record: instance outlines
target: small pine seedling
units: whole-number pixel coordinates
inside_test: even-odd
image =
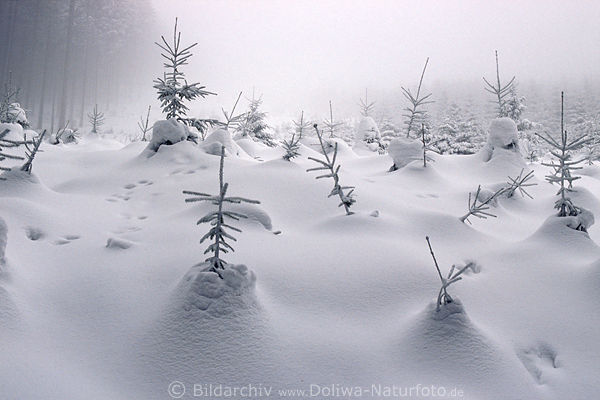
[[[528,183],[529,180],[533,178],[534,171],[529,172],[525,175],[523,175],[525,169],[522,169],[517,177],[515,178],[508,176],[509,182],[507,182],[508,186],[505,190],[505,197],[509,198],[513,197],[514,193],[518,190],[522,197],[526,196],[533,200],[533,197],[524,188],[537,185],[537,183]]]
[[[322,166],[308,169],[306,172],[326,170],[330,172],[316,177],[316,179],[327,178],[332,178],[334,182],[334,186],[328,197],[338,195],[340,200],[338,207],[344,206],[347,215],[354,214],[350,210],[350,208],[356,201],[353,195],[354,190],[354,186],[341,186],[339,183],[339,175],[340,165],[336,165],[337,151],[337,143],[335,143],[332,159],[330,158],[326,151],[322,137],[322,133],[319,131],[317,123],[313,125],[320,143],[321,148],[325,157],[325,161],[310,157],[307,158],[320,164]]]
[[[299,143],[302,138],[304,131],[308,126],[309,122],[304,120],[304,111],[302,111],[299,121],[292,121],[295,127],[294,131],[290,140],[283,140],[282,145],[286,152],[283,156],[283,160],[289,161],[294,158],[300,156],[299,149],[300,151],[300,143]]]
[[[204,252],[204,254],[211,253],[213,254],[204,261],[209,263],[208,271],[217,273],[220,278],[224,278],[220,271],[224,270],[224,265],[228,263],[221,258],[221,253],[227,253],[235,250],[226,240],[237,241],[234,237],[225,230],[225,228],[241,233],[241,230],[225,222],[225,217],[236,221],[247,217],[246,215],[236,212],[224,210],[224,204],[229,203],[238,204],[243,203],[260,204],[260,201],[237,197],[226,197],[228,187],[228,183],[224,183],[223,176],[225,149],[223,145],[221,149],[219,176],[219,195],[213,195],[191,191],[183,191],[183,193],[194,197],[186,198],[184,202],[199,202],[206,201],[218,207],[217,210],[209,213],[197,221],[197,224],[208,223],[213,227],[201,238],[200,243],[208,239],[213,241]]]
[[[338,132],[340,127],[343,125],[343,122],[337,122],[334,120],[332,108],[332,103],[330,99],[329,104],[330,112],[330,116],[329,120],[324,120],[323,122],[326,128],[329,133],[329,138],[334,138]]]
[[[571,199],[567,196],[567,192],[572,191],[572,183],[581,177],[573,175],[573,171],[582,168],[575,166],[586,160],[584,159],[573,161],[571,152],[578,150],[590,141],[590,138],[585,134],[569,141],[568,133],[564,128],[564,93],[561,91],[561,138],[559,142],[549,135],[544,135],[536,134],[553,148],[550,153],[557,159],[558,163],[552,162],[548,163],[542,162],[542,165],[552,167],[555,173],[546,176],[546,180],[551,183],[557,183],[561,186],[556,194],[561,197],[555,202],[555,208],[559,210],[558,217],[575,216],[580,213],[580,209],[572,203]]]
[[[98,133],[99,127],[104,124],[105,116],[104,118],[104,113],[99,111],[96,103],[92,112],[88,114],[88,118],[90,123],[92,127],[92,133]]]
[[[495,84],[491,84],[484,76],[483,79],[486,85],[485,90],[492,94],[496,96],[496,100],[493,100],[493,102],[497,102],[498,110],[498,116],[501,117],[505,116],[504,113],[505,105],[507,100],[505,98],[510,95],[514,88],[514,83],[516,78],[514,75],[512,78],[506,85],[502,85],[501,83],[499,71],[498,52],[499,51],[495,51],[496,63],[496,75],[497,81]]]
[[[490,205],[493,200],[505,192],[506,188],[502,188],[498,190],[486,199],[482,201],[481,196],[481,187],[479,184],[474,197],[470,191],[469,193],[468,206],[469,208],[467,213],[463,216],[459,218],[461,222],[468,222],[470,225],[469,217],[474,216],[481,219],[486,219],[490,217],[496,218],[497,216],[486,211],[490,209]]]
[[[436,311],[440,311],[441,306],[454,302],[452,298],[447,291],[448,286],[462,279],[461,275],[467,270],[475,268],[475,264],[472,262],[467,263],[465,266],[459,269],[453,264],[446,278],[444,278],[442,274],[431,245],[430,240],[428,236],[426,236],[426,240],[437,271],[439,277],[441,281],[441,287],[438,294],[436,307]]]
[[[236,100],[232,109],[229,113],[222,108],[222,112],[226,121],[224,125],[225,129],[228,130],[230,126],[236,129],[242,121],[245,116],[244,113],[238,115],[234,115],[235,110],[241,97],[242,93],[241,90]]]
[[[369,117],[373,110],[376,103],[377,102],[369,102],[368,99],[368,91],[369,90],[365,89],[365,97],[363,101],[362,97],[359,101],[359,105],[361,110],[361,115],[364,117]]]
[[[43,139],[46,133],[45,129],[40,135],[35,138],[33,138],[31,144],[25,140],[24,141],[26,152],[26,161],[21,168],[21,171],[24,171],[31,175],[33,162],[35,157],[38,152]]]
[[[406,133],[406,137],[409,138],[414,125],[418,121],[423,119],[426,115],[426,111],[421,109],[424,105],[432,103],[434,102],[426,100],[431,97],[432,93],[422,96],[421,95],[421,90],[422,84],[429,59],[428,56],[422,72],[417,90],[416,95],[413,95],[410,90],[403,87],[401,89],[405,98],[410,102],[410,106],[404,109],[407,113],[403,115],[408,119],[404,122],[407,126]]]
[[[151,108],[149,105],[147,113],[146,118],[140,117],[140,121],[138,122],[138,126],[142,133],[142,141],[147,141],[146,135],[152,128],[153,127],[149,125],[149,119]]]

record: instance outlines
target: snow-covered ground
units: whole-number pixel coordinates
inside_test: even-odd
[[[347,217],[335,198],[327,198],[332,183],[305,171],[316,165],[306,157],[320,157],[315,148],[301,147],[302,156],[289,162],[282,160],[283,151],[244,141],[242,147],[249,155],[225,157],[225,178],[231,195],[261,200],[261,204],[236,206],[251,217],[238,223],[236,252],[223,257],[232,264],[242,264],[224,282],[194,266],[206,258],[198,242],[208,228],[195,222],[214,206],[184,202],[183,190],[217,193],[219,158],[186,141],[162,147],[152,156],[144,143],[121,144],[107,139],[82,138],[79,144],[44,146],[34,163],[32,177],[12,171],[0,185],[0,215],[7,225],[0,224],[0,246],[6,230],[6,249],[0,271],[0,399],[132,399],[209,398],[206,390],[242,389],[230,398],[249,397],[243,388],[258,388],[254,397],[349,398],[348,392],[368,398],[403,397],[441,397],[473,399],[594,399],[600,390],[600,227],[593,225],[587,234],[566,227],[563,219],[553,218],[556,188],[543,180],[549,169],[538,164],[528,165],[513,152],[470,156],[435,156],[425,169],[418,160],[392,173],[390,155],[358,155],[348,148],[340,147],[341,184],[356,186],[355,214]],[[491,210],[497,217],[465,224],[458,219],[467,212],[468,194],[478,187],[493,188],[518,175],[522,168],[535,170],[533,198],[501,198]],[[453,265],[474,261],[478,267],[465,273],[463,280],[448,287],[455,302],[436,313],[435,301],[440,284],[425,238],[428,234],[443,274]],[[600,166],[585,166],[573,202],[600,216]],[[385,392],[394,384],[399,392]]]

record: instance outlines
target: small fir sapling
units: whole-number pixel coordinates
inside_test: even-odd
[[[471,192],[469,192],[468,207],[468,212],[463,216],[459,218],[461,222],[467,222],[470,224],[469,218],[472,216],[482,219],[486,219],[490,217],[496,218],[497,216],[486,211],[490,209],[490,204],[500,195],[505,192],[506,188],[501,188],[492,194],[483,199],[483,195],[481,192],[481,187],[479,184],[474,197]]]
[[[146,134],[152,130],[152,126],[149,125],[149,119],[151,108],[149,105],[147,113],[146,118],[140,117],[140,121],[138,122],[138,126],[140,130],[142,133],[142,141],[147,141]]]
[[[186,118],[189,108],[185,105],[185,101],[189,101],[217,94],[205,90],[205,86],[201,86],[197,83],[188,84],[184,73],[180,71],[181,66],[187,65],[192,55],[190,50],[199,43],[194,43],[187,47],[181,47],[181,32],[177,32],[177,26],[178,20],[176,17],[172,43],[168,43],[164,36],[161,36],[162,43],[154,42],[163,51],[160,55],[167,60],[162,65],[168,70],[163,74],[163,78],[157,78],[154,82],[154,87],[158,93],[158,99],[161,103],[161,108],[167,119],[174,118],[186,125],[195,127],[204,136],[207,130],[211,127],[219,123],[219,121],[212,119]]]
[[[283,160],[290,161],[294,158],[300,156],[299,149],[300,151],[300,141],[302,138],[305,129],[309,126],[309,122],[304,120],[304,111],[302,111],[299,121],[292,121],[295,128],[293,133],[291,139],[287,140],[283,140],[282,146],[286,152],[283,156]]]
[[[426,129],[424,124],[422,124],[421,129],[421,139],[423,151],[423,165],[425,169],[427,165],[427,161],[433,162],[434,161],[431,157],[427,155],[427,152],[430,151],[436,152],[436,151],[431,145],[431,141],[427,136],[427,134]]]
[[[20,156],[11,155],[4,152],[4,148],[12,148],[17,147],[21,143],[10,140],[4,138],[10,131],[9,129],[5,129],[0,135],[0,162],[6,159],[19,160],[23,160],[24,158]],[[11,168],[0,166],[0,171],[10,171]],[[6,179],[0,176],[0,180],[4,180]]]
[[[91,132],[94,133],[98,133],[99,127],[104,124],[104,122],[105,118],[104,113],[99,111],[96,103],[92,112],[88,114],[88,119],[90,123],[92,128]]]
[[[411,105],[403,110],[407,112],[403,116],[407,118],[405,122],[406,126],[406,137],[409,138],[415,124],[424,119],[427,111],[422,109],[422,107],[427,104],[434,103],[426,100],[432,96],[433,94],[421,95],[422,84],[429,59],[428,56],[422,72],[417,90],[416,95],[413,95],[410,89],[401,88],[404,96],[409,102]]]
[[[532,183],[527,181],[533,178],[534,171],[529,171],[527,174],[523,175],[525,169],[521,169],[519,175],[515,178],[508,176],[509,181],[507,183],[508,187],[506,187],[504,191],[504,195],[508,198],[513,197],[514,193],[518,190],[522,197],[526,196],[533,200],[533,197],[524,188],[537,185],[537,183]]]
[[[555,157],[558,162],[556,164],[553,159],[550,163],[542,162],[542,165],[552,167],[555,173],[546,176],[546,180],[552,184],[558,183],[560,187],[557,193],[560,197],[555,203],[555,207],[559,212],[558,217],[575,216],[580,215],[581,209],[573,204],[567,193],[572,191],[572,183],[581,177],[572,175],[574,170],[582,169],[578,165],[586,159],[572,160],[572,152],[578,150],[589,142],[590,138],[584,134],[572,140],[569,139],[567,131],[564,128],[564,93],[561,91],[561,137],[560,142],[549,135],[536,134],[553,148],[549,152]]]
[[[262,96],[256,99],[253,92],[252,100],[251,98],[248,111],[244,114],[244,118],[240,122],[237,130],[241,132],[242,136],[249,136],[265,144],[270,147],[276,146],[273,135],[269,132],[271,128],[267,123],[266,120],[267,113],[260,110],[262,103]]]
[[[219,177],[219,195],[213,195],[192,191],[183,191],[184,194],[194,196],[184,200],[189,203],[206,201],[218,207],[217,210],[209,213],[197,221],[197,224],[208,223],[212,226],[208,232],[201,238],[200,243],[208,239],[213,241],[204,252],[204,254],[210,253],[213,254],[204,261],[209,264],[207,271],[216,272],[221,279],[223,277],[220,271],[224,270],[224,266],[228,263],[221,258],[221,253],[227,253],[235,250],[226,240],[237,241],[234,237],[225,230],[225,228],[232,230],[236,232],[241,232],[241,230],[231,225],[225,219],[239,220],[248,216],[237,212],[224,210],[225,203],[240,204],[240,203],[261,204],[256,200],[252,200],[240,197],[226,197],[228,187],[228,183],[224,183],[223,175],[225,151],[225,147],[222,145],[220,158]]]
[[[21,171],[24,171],[31,175],[33,162],[35,157],[38,152],[43,139],[46,133],[45,129],[40,135],[35,138],[33,138],[31,144],[24,139],[24,143],[26,151],[26,161],[21,168]]]
[[[343,125],[343,122],[338,122],[334,120],[332,108],[332,103],[330,99],[329,104],[330,112],[330,116],[329,120],[324,120],[323,122],[329,134],[329,138],[334,138],[338,132],[340,127]]]
[[[373,110],[376,103],[377,102],[369,102],[368,99],[368,91],[369,90],[365,89],[365,97],[363,101],[363,98],[359,99],[359,103],[361,115],[364,117],[369,117]]]
[[[487,86],[483,88],[490,93],[496,96],[496,99],[492,102],[496,102],[498,107],[498,117],[504,117],[509,115],[505,115],[508,109],[507,106],[507,102],[506,97],[514,93],[514,83],[516,78],[514,75],[512,78],[506,85],[502,85],[501,83],[499,71],[498,53],[499,52],[495,51],[496,63],[496,77],[497,79],[495,84],[491,84],[484,76],[483,79]]]
[[[226,130],[228,130],[230,126],[234,129],[236,129],[242,121],[245,116],[244,113],[237,115],[234,114],[242,94],[241,90],[234,104],[232,109],[229,113],[223,108],[221,108],[223,114],[226,122],[223,125]]]
[[[19,104],[15,102],[20,90],[19,88],[14,88],[12,85],[12,73],[13,72],[9,71],[8,78],[4,85],[4,91],[0,105],[0,123],[19,123],[19,113],[18,111],[22,110]],[[26,124],[20,123],[25,127],[26,127]]]
[[[453,264],[446,278],[443,277],[439,266],[431,245],[429,237],[426,235],[426,240],[437,271],[441,282],[441,287],[438,293],[436,307],[436,311],[440,311],[442,306],[453,302],[452,297],[448,294],[447,289],[450,285],[462,279],[461,275],[469,269],[476,271],[478,267],[474,262],[468,262],[465,266],[458,268]]]
[[[332,157],[330,158],[326,151],[321,132],[319,131],[317,123],[313,125],[321,146],[325,159],[325,161],[310,157],[307,158],[320,164],[322,166],[308,169],[307,172],[324,170],[330,172],[316,177],[316,179],[327,178],[332,178],[334,182],[334,186],[328,197],[338,195],[340,200],[338,207],[344,206],[347,215],[354,214],[350,210],[350,208],[356,201],[353,195],[354,190],[354,186],[341,186],[339,183],[339,175],[340,165],[336,165],[337,151],[337,143],[335,143]]]

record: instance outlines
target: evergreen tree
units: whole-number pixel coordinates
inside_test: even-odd
[[[555,203],[555,207],[558,211],[558,217],[575,216],[580,215],[581,209],[573,204],[568,194],[572,189],[572,183],[581,177],[573,175],[573,171],[582,168],[577,166],[585,159],[575,160],[572,159],[572,152],[580,149],[591,140],[584,134],[574,139],[570,140],[567,132],[564,128],[564,93],[561,91],[561,136],[560,141],[555,140],[551,135],[537,135],[553,148],[550,152],[556,159],[557,163],[553,161],[549,163],[542,163],[542,165],[554,168],[554,173],[546,176],[546,180],[551,183],[558,183],[560,187],[557,193],[560,197]]]
[[[253,96],[249,104],[249,108],[244,117],[239,125],[238,130],[241,132],[242,136],[248,136],[269,146],[272,147],[276,146],[273,135],[270,131],[271,127],[267,124],[266,119],[267,114],[260,110],[262,103],[262,97],[256,98]]]
[[[337,136],[338,136],[341,126],[342,128],[343,122],[339,122],[335,120],[334,119],[332,108],[332,104],[331,99],[329,102],[330,116],[328,120],[327,119],[323,121],[324,126],[325,124],[326,130],[329,134],[329,138],[333,138]]]
[[[88,114],[88,119],[92,127],[91,133],[98,133],[99,127],[104,124],[105,116],[104,118],[104,113],[99,111],[98,107],[96,103],[92,112]]]
[[[299,156],[300,144],[300,140],[301,140],[305,130],[309,127],[310,122],[304,120],[304,111],[302,111],[299,121],[292,121],[295,127],[294,131],[290,140],[283,140],[283,146],[286,152],[282,158],[288,161]]]
[[[517,125],[517,127],[521,126],[521,117],[526,108],[526,100],[524,96],[519,97],[516,88],[516,81],[510,88],[508,95],[504,101],[500,115],[503,117],[507,117],[513,120]]]
[[[498,53],[499,52],[495,51],[496,65],[496,84],[491,84],[484,76],[483,79],[486,85],[484,89],[495,96],[496,100],[493,101],[497,104],[498,113],[498,117],[503,117],[506,110],[506,101],[507,96],[510,96],[514,86],[515,78],[513,75],[512,79],[505,85],[502,84],[500,78],[498,57]]]
[[[247,217],[246,215],[236,212],[225,210],[223,206],[227,203],[232,204],[248,203],[253,204],[260,204],[260,201],[237,197],[226,197],[228,187],[228,183],[224,183],[223,173],[224,167],[225,147],[222,145],[220,158],[219,177],[219,195],[213,195],[191,191],[183,191],[184,194],[194,196],[185,199],[185,203],[206,201],[218,207],[217,210],[209,213],[200,219],[196,224],[208,223],[213,227],[201,238],[200,243],[208,239],[213,241],[204,252],[204,254],[210,253],[213,254],[204,261],[208,264],[208,270],[216,273],[222,278],[221,272],[227,263],[225,260],[221,259],[221,253],[227,253],[235,250],[226,240],[237,241],[234,237],[225,230],[227,229],[237,232],[241,232],[241,230],[231,225],[225,218],[231,219],[236,221]]]
[[[416,131],[423,121],[427,111],[421,108],[425,105],[433,102],[426,100],[431,97],[432,93],[422,96],[421,93],[422,83],[428,63],[430,57],[427,57],[420,79],[416,94],[413,95],[410,90],[403,87],[401,87],[403,94],[410,104],[405,110],[407,112],[404,115],[406,119],[405,123],[406,125],[406,137],[408,138],[413,130]]]
[[[374,108],[375,104],[375,102],[369,102],[368,99],[368,91],[369,90],[365,89],[365,97],[363,101],[362,97],[359,101],[359,104],[361,112],[362,117],[369,117],[371,114]]]
[[[164,36],[161,36],[162,44],[157,42],[155,44],[163,50],[162,56],[167,60],[163,65],[168,70],[164,74],[164,78],[159,78],[154,81],[154,87],[158,93],[158,98],[161,102],[162,109],[168,119],[174,118],[181,122],[191,126],[204,126],[198,121],[206,121],[186,117],[189,108],[185,105],[185,101],[189,101],[216,94],[205,90],[205,86],[201,86],[197,83],[188,84],[186,79],[184,73],[180,70],[182,66],[187,65],[190,58],[192,56],[191,49],[197,45],[197,42],[187,47],[181,47],[181,32],[177,32],[177,18],[175,24],[172,43],[168,43]]]

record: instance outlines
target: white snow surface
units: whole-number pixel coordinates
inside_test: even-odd
[[[251,218],[233,223],[244,232],[236,233],[235,252],[223,256],[229,262],[224,281],[204,270],[205,246],[198,243],[209,227],[195,222],[215,206],[184,202],[183,190],[217,193],[219,158],[188,141],[160,147],[152,158],[140,157],[146,143],[132,143],[124,147],[107,139],[83,137],[75,146],[45,146],[34,162],[34,176],[13,170],[0,185],[0,216],[6,224],[5,262],[0,269],[0,399],[167,399],[169,383],[177,380],[186,386],[185,400],[193,398],[193,384],[273,387],[272,398],[285,398],[278,390],[307,390],[338,385],[372,389],[372,385],[433,386],[462,390],[465,399],[593,399],[600,389],[598,370],[600,363],[600,246],[600,228],[593,224],[586,233],[572,229],[572,219],[555,217],[556,188],[542,180],[550,169],[531,163],[537,185],[527,189],[535,199],[501,197],[490,211],[499,217],[462,224],[457,218],[466,212],[468,194],[480,185],[490,188],[521,172],[521,161],[506,156],[483,161],[481,156],[439,156],[424,169],[417,161],[389,174],[389,156],[358,156],[348,148],[339,148],[341,183],[356,186],[355,215],[345,216],[334,198],[327,198],[332,182],[305,171],[316,165],[306,157],[323,158],[313,146],[302,148],[302,156],[289,162],[281,159],[282,151],[253,146],[253,157],[225,157],[225,175],[229,195],[261,200],[261,204],[244,206]],[[436,313],[434,304],[440,283],[424,236],[429,236],[442,272],[471,259],[481,267],[479,273],[467,272],[447,290],[455,300]],[[600,212],[600,166],[586,166],[583,178],[575,182],[574,203],[594,213]],[[283,233],[274,236],[270,224]]]

